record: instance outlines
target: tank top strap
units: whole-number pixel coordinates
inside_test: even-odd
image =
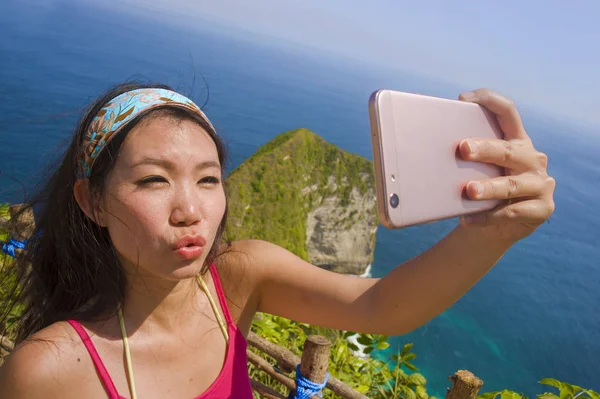
[[[209,269],[213,280],[221,308],[224,315],[227,323],[230,327],[235,326],[227,302],[218,272],[215,263],[212,263]]]
[[[81,324],[74,320],[66,320],[75,330],[81,339],[90,356],[100,378],[108,394],[110,399],[117,399],[121,398],[110,376],[86,330],[81,325]]]

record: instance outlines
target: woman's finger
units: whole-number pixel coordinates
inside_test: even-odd
[[[554,202],[543,199],[534,199],[514,203],[499,207],[487,212],[482,212],[469,215],[465,215],[460,218],[460,223],[466,226],[471,226],[482,227],[495,225],[507,221],[518,221],[523,225],[524,229],[531,231],[548,219],[550,215],[554,212]]]
[[[461,94],[459,97],[460,100],[476,103],[484,107],[496,115],[498,122],[506,140],[515,139],[520,139],[530,141],[530,139],[526,132],[514,101],[493,91],[484,88]]]
[[[521,140],[516,140],[508,141],[496,139],[480,139],[474,138],[461,141],[459,147],[460,153],[464,160],[468,160],[495,164],[518,172],[529,170],[547,170],[548,157],[543,153],[536,150],[528,143]]]
[[[495,200],[526,198],[539,197],[554,190],[555,184],[554,178],[532,173],[525,173],[519,175],[505,176],[469,182],[466,187],[467,196],[471,199],[478,200],[497,199]]]

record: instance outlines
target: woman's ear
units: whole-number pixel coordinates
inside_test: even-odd
[[[98,201],[95,200],[91,194],[89,188],[89,179],[79,179],[75,182],[74,189],[74,196],[80,208],[86,215],[90,219],[100,226],[105,228],[104,214]]]

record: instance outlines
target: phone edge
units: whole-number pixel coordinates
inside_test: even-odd
[[[377,102],[380,95],[386,89],[379,89],[372,92],[368,100],[373,159],[377,198],[377,206],[379,214],[379,222],[389,229],[396,229],[400,227],[395,225],[391,220],[387,207],[387,196],[385,190],[385,171],[383,170],[381,141],[380,138],[379,110]]]

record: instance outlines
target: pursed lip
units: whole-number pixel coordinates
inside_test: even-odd
[[[175,243],[173,248],[176,250],[186,247],[203,247],[206,243],[206,239],[199,235],[187,235],[178,239]]]

